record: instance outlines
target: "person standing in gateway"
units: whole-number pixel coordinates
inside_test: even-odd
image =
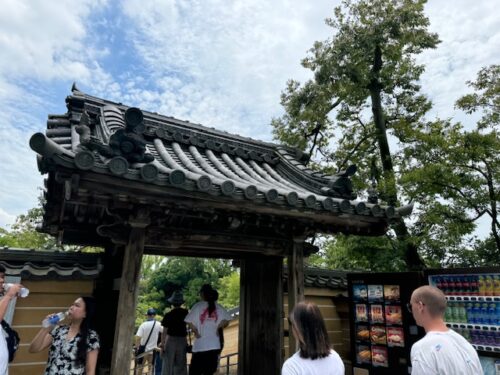
[[[412,375],[482,375],[483,371],[477,353],[470,343],[457,333],[447,327],[443,319],[447,304],[445,296],[441,290],[432,286],[423,286],[416,289],[412,294],[408,309],[413,315],[417,324],[425,329],[426,335],[412,346],[411,353]]]
[[[163,328],[161,344],[163,362],[162,375],[187,375],[186,347],[187,343],[186,337],[187,333],[186,324],[184,320],[188,313],[187,309],[181,307],[184,302],[182,291],[176,291],[167,300],[174,308],[164,316],[162,323]]]
[[[219,304],[215,302],[216,296],[215,290],[208,284],[204,284],[200,290],[200,296],[202,300],[194,305],[185,319],[194,334],[196,339],[193,345],[191,362],[189,370],[189,375],[213,375],[217,370],[221,345],[218,334],[219,328],[224,328],[229,324],[230,316],[226,309]]]
[[[144,352],[147,353],[144,357],[144,361],[137,362],[140,364],[144,363],[143,369],[147,369],[147,373],[152,373],[153,363],[154,365],[153,351],[157,344],[159,335],[164,330],[159,321],[158,323],[155,318],[156,314],[156,310],[153,308],[149,308],[146,313],[147,320],[140,325],[136,334],[136,347],[143,346],[144,348]]]

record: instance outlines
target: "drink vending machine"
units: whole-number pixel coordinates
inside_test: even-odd
[[[469,341],[477,351],[486,375],[493,375],[500,374],[500,267],[486,267],[484,268],[465,268],[430,270],[426,271],[425,275],[427,283],[441,289],[446,296],[448,306],[445,315],[446,324]]]

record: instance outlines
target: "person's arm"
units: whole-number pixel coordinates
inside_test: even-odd
[[[29,351],[31,353],[37,353],[47,348],[51,345],[52,341],[53,340],[51,334],[50,336],[50,332],[53,328],[53,326],[52,326],[45,328],[41,328],[30,344]]]
[[[141,338],[140,336],[135,336],[134,339],[135,339],[135,343],[134,345],[135,347],[139,347],[140,346]]]
[[[86,368],[86,375],[95,375],[96,364],[99,351],[98,349],[94,349],[87,353]]]
[[[17,295],[19,291],[22,286],[19,284],[13,284],[5,294],[0,300],[0,321],[4,319],[7,310],[10,302]]]
[[[187,323],[189,327],[192,331],[194,334],[196,338],[200,338],[201,336],[199,332],[198,331],[198,330],[194,324],[190,322],[187,322]]]
[[[167,331],[166,327],[163,327],[163,330],[161,334],[161,339],[160,344],[161,352],[163,353],[165,350],[165,346],[168,339]]]
[[[219,304],[217,304],[217,307],[220,318],[221,316],[221,320],[219,323],[217,327],[217,329],[222,329],[228,326],[231,319],[231,317],[227,310],[222,306]]]
[[[218,331],[218,329],[222,329],[228,326],[229,325],[229,321],[227,320],[220,320],[222,321],[218,324],[217,329]]]
[[[140,345],[140,343],[142,338],[144,327],[144,323],[142,323],[139,327],[137,332],[134,338],[134,342],[135,344],[134,346],[138,348]]]

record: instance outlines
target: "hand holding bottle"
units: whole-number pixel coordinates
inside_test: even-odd
[[[42,327],[44,328],[48,328],[57,324],[61,321],[65,319],[68,314],[67,310],[66,312],[60,312],[55,314],[51,314],[46,317],[42,322]]]
[[[29,289],[28,289],[24,287],[20,284],[8,283],[3,283],[3,288],[7,295],[12,297],[16,297],[18,296],[24,298],[28,296],[29,294]]]

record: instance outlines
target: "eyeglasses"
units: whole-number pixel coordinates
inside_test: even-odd
[[[412,309],[412,305],[410,301],[409,303],[406,304],[407,310],[411,313],[413,313]],[[424,306],[426,305],[421,301],[416,302],[420,304]]]
[[[407,309],[411,314],[412,312],[412,307],[411,303],[407,303],[406,305]]]

